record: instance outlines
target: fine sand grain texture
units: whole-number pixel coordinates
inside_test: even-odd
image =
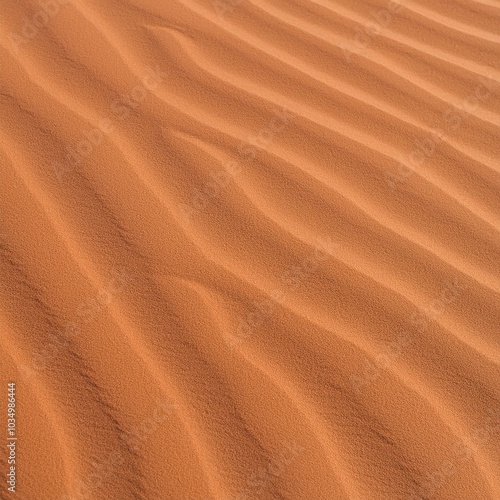
[[[0,146],[0,499],[8,500],[499,500],[500,488],[500,0],[6,0],[0,3]]]

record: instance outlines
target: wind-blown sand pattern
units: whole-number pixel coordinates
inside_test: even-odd
[[[1,409],[0,498],[22,500],[420,500],[497,500],[500,495],[500,2],[496,0],[167,0],[22,0],[2,3],[0,99]],[[7,383],[16,382],[16,492],[8,489]]]

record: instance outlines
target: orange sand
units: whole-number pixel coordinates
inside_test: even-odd
[[[500,2],[496,0],[125,0],[21,0],[2,2],[0,98],[0,274],[1,379],[0,392],[0,498],[20,500],[496,500],[500,498],[500,67]],[[8,490],[7,383],[16,382],[15,433],[15,493]]]

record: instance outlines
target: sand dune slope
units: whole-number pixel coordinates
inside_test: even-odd
[[[500,498],[500,18],[498,0],[169,0],[24,0],[3,3],[0,24],[0,250],[1,498],[21,500],[420,500],[495,500]],[[7,386],[16,382],[16,440],[8,440]],[[15,494],[6,479],[11,442],[15,443]]]

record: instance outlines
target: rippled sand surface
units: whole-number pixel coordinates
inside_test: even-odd
[[[1,498],[20,500],[494,500],[500,499],[500,2],[496,0],[117,0],[2,1],[0,24],[0,380]],[[8,491],[7,383],[16,382],[16,493]]]

